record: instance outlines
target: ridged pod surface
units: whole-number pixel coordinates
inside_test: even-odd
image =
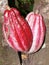
[[[32,31],[33,36],[33,40],[32,45],[28,53],[30,53],[35,52],[39,50],[43,43],[46,31],[46,27],[42,16],[40,14],[31,12],[26,16],[26,19],[28,23],[29,24]]]
[[[27,21],[23,18],[18,10],[14,8],[10,8],[12,9],[7,10],[9,9],[5,10],[4,15],[3,29],[3,33],[5,38],[7,42],[14,50],[23,52],[27,52],[30,48],[32,44],[32,40],[33,36],[32,37],[32,32],[29,25]]]

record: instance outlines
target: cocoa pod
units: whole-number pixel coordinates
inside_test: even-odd
[[[5,10],[4,15],[3,29],[3,33],[5,38],[7,42],[14,50],[23,52],[27,52],[30,48],[32,44],[32,38],[33,38],[31,29],[30,28],[30,27],[25,19],[23,18],[18,10],[14,8],[12,8],[8,10]]]
[[[28,53],[30,53],[35,52],[39,50],[43,43],[46,31],[46,27],[42,16],[40,14],[32,12],[30,12],[26,17],[26,19],[28,23],[29,24],[32,31],[33,36],[33,40],[32,45]]]

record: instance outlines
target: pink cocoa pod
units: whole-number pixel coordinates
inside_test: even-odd
[[[42,16],[39,14],[35,14],[37,13],[30,12],[26,17],[26,19],[28,23],[29,24],[32,31],[33,36],[33,40],[32,45],[28,53],[30,53],[35,52],[39,50],[43,43],[46,31],[46,27]]]
[[[18,10],[14,8],[12,8],[8,10],[5,10],[4,15],[3,29],[3,33],[5,38],[7,42],[14,50],[23,52],[27,52],[30,48],[32,44],[32,38],[33,38],[31,29],[30,28],[30,27],[25,19],[23,18]]]

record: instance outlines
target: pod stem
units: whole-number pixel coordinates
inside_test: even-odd
[[[29,62],[29,54],[25,54],[25,53],[18,52],[19,57],[20,61],[20,65],[30,65]]]
[[[22,60],[27,59],[28,59],[28,54],[22,53],[21,56]]]
[[[35,13],[38,14],[40,13],[40,9],[43,5],[44,7],[44,2],[45,1],[41,0],[39,4],[39,6],[37,6]]]
[[[10,10],[10,8],[7,4],[6,9]]]
[[[29,55],[24,53],[22,53],[21,56],[22,60],[22,64],[20,65],[29,65]]]

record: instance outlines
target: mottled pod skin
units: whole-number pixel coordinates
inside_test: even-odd
[[[33,35],[32,36],[32,32],[29,25],[27,21],[23,18],[18,10],[14,8],[10,8],[12,9],[7,10],[9,9],[5,10],[4,15],[3,29],[3,33],[5,38],[7,42],[13,49],[17,51],[26,52],[31,48]]]
[[[29,24],[32,31],[33,36],[33,40],[32,45],[28,53],[30,53],[35,52],[39,50],[43,43],[46,30],[46,28],[43,18],[40,14],[31,12],[26,16],[26,19],[28,23]]]

